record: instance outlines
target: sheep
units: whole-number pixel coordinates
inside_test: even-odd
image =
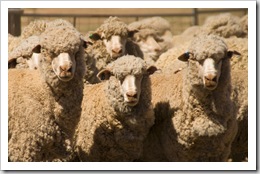
[[[83,96],[83,78],[85,73],[84,50],[85,45],[80,36],[80,34],[77,30],[70,27],[62,26],[48,27],[40,36],[40,44],[36,47],[40,50],[41,62],[37,70],[23,69],[9,69],[8,74],[8,157],[9,161],[25,161],[29,162],[36,161],[73,161],[75,156],[73,150],[74,143],[73,138],[75,127],[80,116],[81,110],[81,103]]]
[[[28,38],[23,40],[9,53],[8,58],[8,67],[11,68],[24,68],[37,69],[38,65],[39,67],[40,57],[38,52],[37,54],[37,45],[39,45],[39,40],[40,42],[39,36],[31,36]],[[34,48],[35,50],[35,51],[33,50]]]
[[[153,17],[149,18],[146,18],[142,20],[133,22],[128,25],[129,30],[134,31],[138,31],[133,34],[132,38],[139,46],[143,53],[145,61],[151,61],[149,62],[154,63],[158,59],[160,54],[161,54],[167,50],[172,46],[171,43],[172,35],[170,27],[171,27],[169,22],[163,18],[161,17]]]
[[[24,68],[37,69],[39,65],[40,59],[39,61],[40,57],[39,54],[34,51],[33,48],[34,48],[36,44],[37,46],[39,41],[39,35],[45,31],[48,27],[63,26],[69,27],[73,29],[74,28],[72,24],[65,20],[61,19],[57,19],[52,21],[44,20],[36,20],[31,22],[22,30],[21,35],[20,37],[13,37],[9,34],[9,48],[10,46],[9,52],[8,67],[11,68]]]
[[[238,131],[236,136],[232,144],[230,158],[235,162],[247,161],[248,153],[248,71],[242,70],[233,70],[231,74],[232,76],[232,93],[231,97],[235,104],[235,107],[237,114],[236,118],[238,123]]]
[[[232,36],[243,37],[246,35],[246,34],[241,24],[240,19],[240,18],[229,13],[224,13],[217,15],[208,17],[205,21],[203,25],[203,29],[204,29],[206,33],[211,34],[215,34],[225,38],[228,38]]]
[[[156,71],[156,69],[153,65],[148,67],[144,61],[138,57],[130,55],[125,55],[107,65],[108,66],[97,74],[99,78],[107,81],[96,84],[85,84],[84,89],[84,95],[82,103],[82,111],[79,123],[76,132],[76,151],[80,161],[133,161],[139,158],[143,148],[142,143],[150,128],[154,122],[153,110],[151,106],[151,99],[149,75]]]
[[[128,30],[127,26],[122,20],[117,17],[110,17],[104,21],[104,23],[93,32],[89,32],[88,36],[86,37],[86,41],[91,43],[92,45],[88,46],[85,51],[86,53],[86,60],[87,70],[85,78],[85,81],[91,83],[96,83],[100,82],[98,78],[96,78],[97,73],[101,70],[106,67],[107,64],[115,60],[119,57],[127,54],[134,55],[140,57],[142,53],[138,51],[138,47],[130,40],[127,38],[132,35],[135,31]],[[128,50],[125,50],[127,46]]]
[[[160,73],[151,76],[151,84],[152,102],[155,114],[155,123],[152,127],[144,143],[144,152],[139,161],[226,161],[230,153],[231,144],[237,132],[236,115],[233,104],[230,97],[231,93],[230,70],[230,57],[234,54],[240,54],[235,51],[228,51],[226,45],[223,40],[219,37],[211,35],[202,35],[193,40],[190,45],[187,52],[178,57],[179,59],[188,63],[186,68],[176,74],[169,72]]]

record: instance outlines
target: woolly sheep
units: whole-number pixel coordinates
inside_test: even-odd
[[[162,73],[151,76],[152,101],[155,114],[155,123],[147,137],[144,144],[144,151],[143,156],[138,160],[143,161],[226,161],[230,153],[231,144],[237,132],[236,115],[233,108],[233,104],[230,98],[231,93],[230,70],[229,57],[238,52],[228,51],[226,45],[220,37],[209,35],[205,35],[194,39],[189,46],[188,52],[178,58],[183,61],[188,61],[188,66],[180,72],[176,74],[168,73]]]
[[[11,68],[27,68],[29,67],[31,69],[37,68],[40,61],[38,52],[35,50],[33,49],[37,49],[37,44],[38,46],[40,41],[39,36],[31,36],[28,38],[23,40],[9,53],[8,58],[8,67]]]
[[[204,30],[209,34],[215,34],[225,38],[232,37],[230,36],[244,37],[246,33],[244,32],[243,27],[242,27],[240,22],[240,18],[229,13],[225,13],[217,15],[208,17],[205,21],[203,27]]]
[[[39,61],[40,57],[39,54],[34,51],[35,45],[38,45],[39,39],[38,37],[45,31],[48,27],[63,26],[69,27],[73,29],[74,28],[72,24],[65,20],[61,19],[57,19],[52,21],[44,20],[36,20],[31,22],[25,27],[24,28],[21,33],[21,36],[14,39],[10,36],[9,39],[9,48],[10,46],[9,52],[8,67],[11,68],[24,68],[37,69],[39,65],[40,59]]]
[[[8,153],[8,157],[9,161],[29,161],[72,161],[74,157],[73,149],[74,143],[72,139],[74,135],[75,127],[80,116],[81,110],[81,103],[83,96],[83,78],[85,71],[83,42],[80,37],[80,33],[76,30],[65,26],[59,26],[57,27],[48,27],[40,36],[40,46],[37,47],[40,49],[41,62],[38,70],[20,69],[9,69],[8,74]]]
[[[142,20],[133,22],[128,25],[129,30],[133,31],[137,31],[133,36],[132,38],[139,46],[143,53],[144,57],[145,60],[149,61],[154,62],[158,59],[160,54],[161,54],[167,50],[171,47],[171,42],[172,36],[170,23],[168,21],[161,17],[153,17],[149,18],[146,18]]]
[[[97,28],[95,32],[90,32],[85,41],[91,42],[92,45],[86,48],[85,53],[86,51],[86,60],[87,70],[85,80],[91,83],[95,83],[100,82],[98,78],[96,78],[97,72],[106,67],[107,64],[115,60],[119,57],[128,54],[139,56],[140,52],[135,52],[138,48],[127,37],[132,34],[128,29],[126,24],[122,20],[117,17],[111,17],[107,18],[101,26]],[[126,44],[129,49],[127,52],[126,48]]]
[[[103,70],[99,72],[98,76],[102,79],[109,79],[105,82],[94,84],[86,84],[84,87],[84,97],[82,103],[82,113],[76,133],[76,148],[80,161],[132,161],[140,157],[143,147],[143,141],[154,121],[153,110],[151,106],[151,99],[149,75],[157,69],[153,66],[148,67],[143,60],[137,57],[129,55],[121,57],[111,63]]]

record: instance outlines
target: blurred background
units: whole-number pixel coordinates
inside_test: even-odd
[[[173,35],[177,35],[183,32],[187,28],[194,25],[202,25],[208,16],[216,15],[222,13],[230,13],[239,17],[241,17],[247,14],[247,8],[241,8],[243,9],[235,8],[230,9],[226,8],[160,8],[95,8],[72,8],[74,9],[66,8],[27,8],[21,9],[15,8],[17,9],[8,9],[8,32],[15,36],[19,36],[22,29],[32,21],[39,19],[44,19],[53,20],[59,18],[61,18],[69,21],[83,34],[94,30],[102,24],[104,20],[110,16],[117,16],[123,20],[124,22],[128,24],[134,21],[149,17],[156,16],[160,16],[164,18],[170,22],[172,28],[171,29]]]

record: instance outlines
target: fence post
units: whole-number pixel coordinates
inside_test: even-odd
[[[21,15],[23,14],[23,10],[18,8],[9,8],[8,11],[8,33],[9,33],[15,36],[19,36],[21,33]]]
[[[193,8],[193,25],[198,25],[198,12],[197,8]]]

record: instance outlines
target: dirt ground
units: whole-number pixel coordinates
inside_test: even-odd
[[[87,15],[126,15],[125,17],[121,17],[122,20],[128,24],[136,20],[137,18],[132,16],[133,15],[142,15],[147,14],[151,15],[158,16],[158,14],[167,14],[171,15],[182,14],[192,14],[193,10],[192,8],[132,8],[79,8],[75,9],[53,8],[33,8],[35,9],[30,8],[26,8],[22,10],[24,10],[24,14],[62,14],[69,15],[67,14]],[[83,34],[96,29],[100,24],[102,24],[106,17],[82,17],[76,18],[76,21],[74,21],[73,17],[61,17],[73,23],[75,22],[76,28]],[[181,33],[187,28],[193,25],[193,16],[168,16],[164,18],[170,22],[172,27],[171,29],[173,34],[176,35]],[[50,20],[58,18],[56,17],[38,17],[22,16],[22,28],[27,25],[32,21],[38,19],[48,19]],[[218,9],[204,9],[197,9],[201,11],[209,10],[213,12],[209,13],[203,13],[199,15],[198,22],[199,25],[202,25],[207,17],[211,15],[215,15],[220,14],[213,11]],[[242,11],[231,12],[231,13],[240,17],[246,14],[248,12]],[[138,17],[140,20],[144,17]]]

